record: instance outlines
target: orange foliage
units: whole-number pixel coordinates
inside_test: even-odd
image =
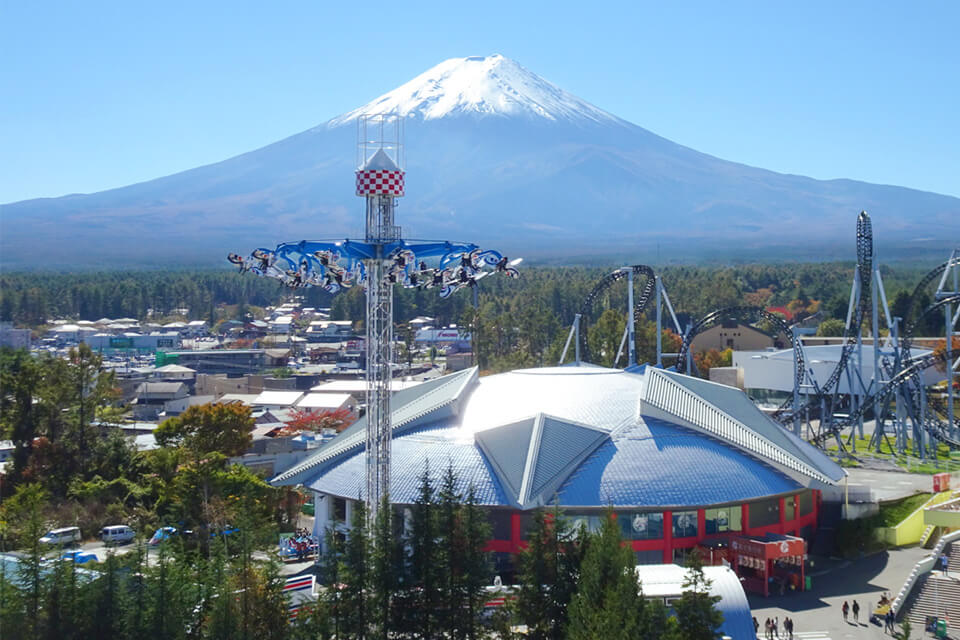
[[[281,431],[281,435],[286,435],[292,432],[305,431],[313,431],[318,432],[324,429],[329,428],[341,432],[354,422],[355,418],[350,409],[342,408],[335,410],[326,410],[318,411],[297,409],[292,412],[292,417]]]

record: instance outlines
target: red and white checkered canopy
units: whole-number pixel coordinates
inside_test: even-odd
[[[356,195],[360,196],[375,195],[383,195],[404,196],[404,172],[399,170],[362,170],[356,172]]]

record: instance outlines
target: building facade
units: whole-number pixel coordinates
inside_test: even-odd
[[[488,548],[499,554],[502,562],[521,549],[535,509],[556,504],[575,522],[596,530],[607,508],[612,508],[640,563],[682,563],[689,550],[708,539],[772,533],[811,536],[816,529],[821,490],[839,483],[846,473],[824,454],[763,415],[740,390],[650,367],[638,373],[588,366],[522,370],[479,378],[474,367],[393,394],[392,500],[399,516],[415,501],[423,473],[428,467],[437,479],[450,465],[464,494],[471,486],[489,518],[493,535]],[[363,499],[365,419],[361,419],[304,461],[272,479],[275,484],[303,484],[315,492],[316,531],[347,526],[355,499]]]

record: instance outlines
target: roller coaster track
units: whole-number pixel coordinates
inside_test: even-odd
[[[640,321],[647,306],[655,294],[656,286],[656,276],[652,267],[645,265],[634,265],[616,270],[602,277],[586,297],[580,310],[581,325],[579,335],[581,359],[590,362],[589,346],[585,324],[593,310],[594,302],[614,283],[628,276],[628,270],[632,271],[634,275],[641,275],[646,277],[646,281],[638,297],[635,301],[633,312],[635,321]]]
[[[904,367],[886,383],[880,391],[866,399],[859,407],[842,421],[833,424],[816,435],[811,440],[814,444],[821,445],[829,438],[837,434],[840,430],[857,422],[871,408],[875,405],[886,405],[890,400],[894,392],[904,385],[912,382],[914,377],[919,375],[922,371],[932,366],[948,363],[947,352],[941,353],[932,353],[922,357],[907,361]],[[948,437],[940,428],[932,428],[929,420],[924,423],[924,428],[935,438],[953,446],[960,446],[960,442]]]
[[[676,367],[678,372],[687,373],[686,368],[687,356],[692,347],[693,340],[706,329],[718,322],[731,319],[755,321],[759,318],[765,320],[773,325],[786,337],[794,351],[796,360],[795,375],[795,384],[799,386],[803,381],[806,366],[803,353],[790,328],[784,320],[779,316],[759,307],[749,306],[735,306],[713,311],[696,322],[685,335],[679,354]],[[781,407],[778,412],[785,408]],[[793,401],[788,399],[787,403]]]

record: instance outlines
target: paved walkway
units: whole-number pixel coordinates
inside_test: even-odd
[[[919,492],[933,492],[933,480],[932,475],[926,474],[908,473],[904,471],[895,472],[858,468],[848,468],[849,477],[848,481],[851,486],[858,485],[870,487],[875,497],[880,500],[890,500],[909,496]]]
[[[919,547],[912,547],[884,552],[849,561],[814,557],[810,574],[812,578],[812,591],[767,597],[748,594],[753,616],[760,622],[760,637],[763,638],[763,623],[768,618],[779,618],[781,625],[780,639],[784,638],[782,623],[785,616],[794,620],[794,639],[805,640],[890,639],[881,626],[868,623],[869,611],[876,606],[884,591],[894,598],[915,563],[930,551]],[[847,600],[851,606],[855,599],[860,605],[860,620],[855,623],[851,612],[847,623],[842,619],[841,604]],[[922,637],[918,628],[911,633],[914,638]]]

